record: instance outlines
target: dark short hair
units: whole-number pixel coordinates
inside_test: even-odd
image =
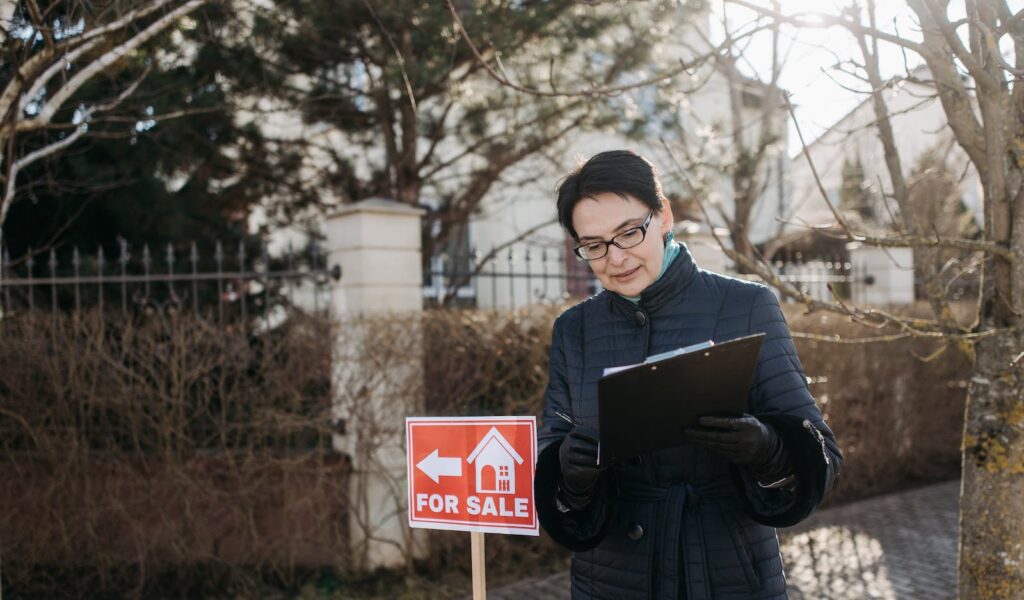
[[[663,192],[655,167],[639,154],[629,150],[613,150],[597,154],[578,166],[561,181],[557,190],[557,208],[559,223],[575,239],[579,238],[572,224],[572,215],[574,208],[580,200],[603,193],[614,193],[624,198],[628,195],[640,201],[656,213],[660,212]]]

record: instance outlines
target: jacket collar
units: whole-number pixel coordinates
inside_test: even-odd
[[[638,306],[619,295],[611,292],[605,292],[611,299],[612,305],[632,315],[638,307],[648,313],[655,313],[683,291],[692,281],[698,270],[697,266],[685,243],[680,242],[680,252],[662,276],[647,288],[642,291]]]

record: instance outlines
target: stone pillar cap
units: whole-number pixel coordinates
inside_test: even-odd
[[[353,203],[345,205],[327,214],[328,219],[340,217],[355,213],[377,213],[407,216],[423,216],[427,211],[422,208],[412,206],[392,200],[384,198],[370,198]]]

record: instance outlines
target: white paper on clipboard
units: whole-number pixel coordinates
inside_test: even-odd
[[[603,370],[603,376],[605,376],[618,372],[639,366],[656,362],[684,354],[710,348],[715,344],[711,339],[703,342],[698,343],[650,356],[642,363],[611,367],[608,367]]]

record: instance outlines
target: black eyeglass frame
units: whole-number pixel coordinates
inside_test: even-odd
[[[590,241],[584,244],[579,244],[573,248],[573,252],[579,260],[589,262],[594,260],[598,260],[607,256],[609,246],[614,245],[622,249],[629,249],[637,246],[643,243],[646,238],[646,234],[652,221],[655,212],[652,210],[641,225],[627,229],[608,240],[596,240]],[[583,247],[598,243],[602,243],[605,245],[603,253],[599,256],[588,258],[581,254]],[[621,244],[615,240],[637,230],[641,231],[641,238],[637,243],[627,246]]]

